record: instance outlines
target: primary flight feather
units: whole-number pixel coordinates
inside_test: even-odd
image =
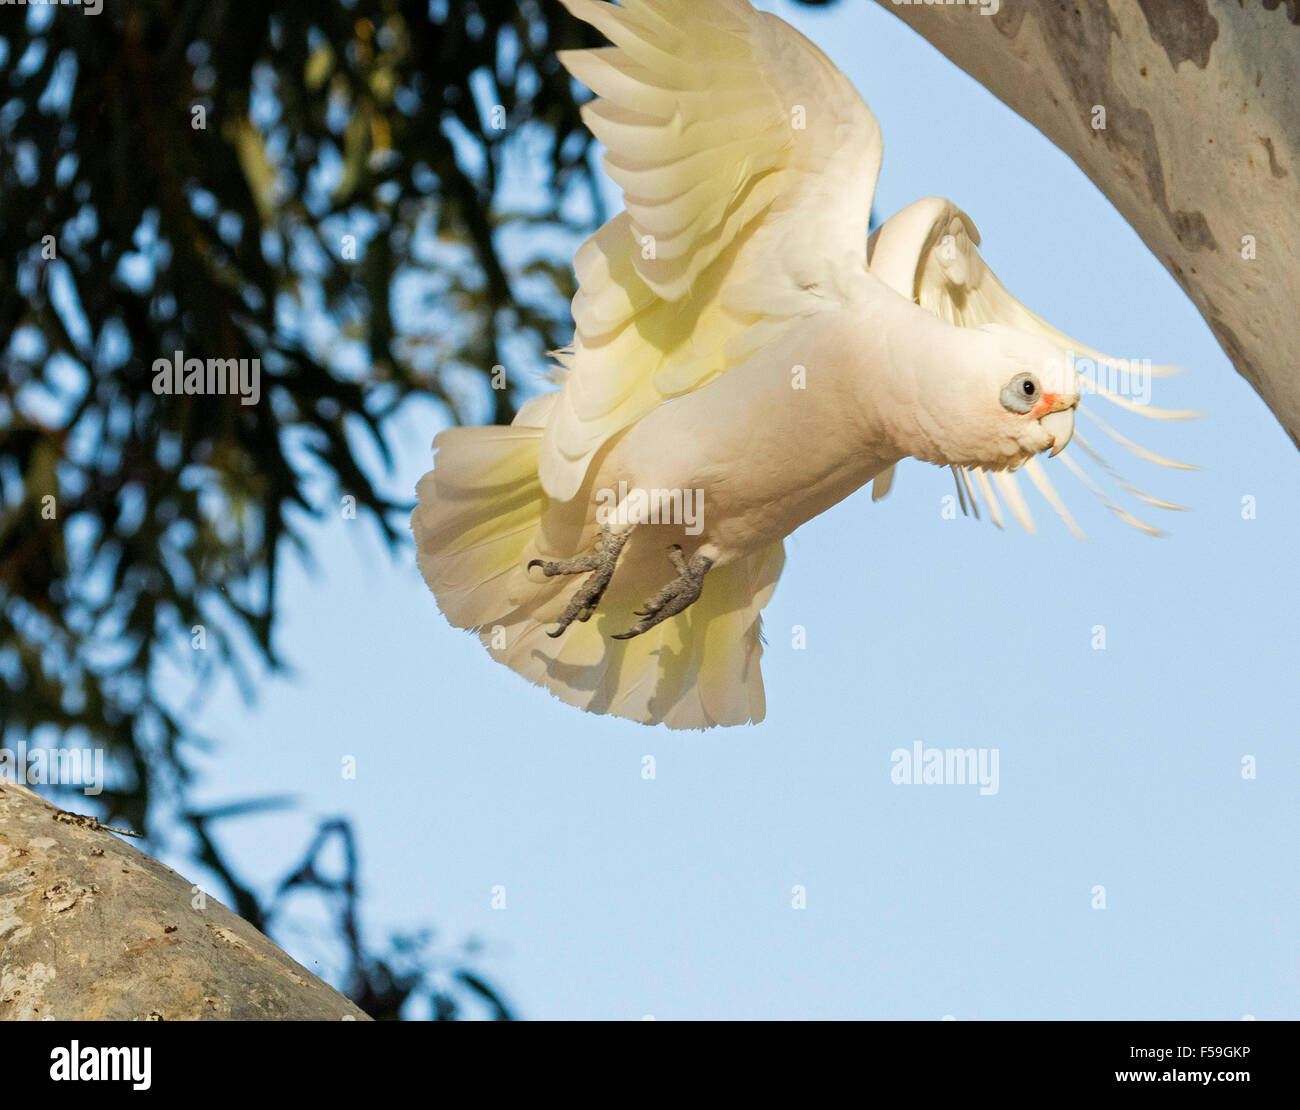
[[[495,658],[580,708],[683,729],[763,719],[760,617],[782,571],[784,537],[871,480],[876,498],[889,492],[896,464],[907,457],[954,468],[962,504],[976,511],[975,489],[999,525],[1002,498],[1023,526],[1034,527],[1015,475],[1021,468],[1074,530],[1079,531],[1035,456],[1060,453],[1072,438],[1082,382],[1070,356],[1105,359],[1047,325],[1012,298],[974,250],[980,239],[967,215],[938,197],[916,202],[867,237],[868,219],[882,152],[880,128],[868,107],[836,67],[794,28],[740,0],[563,0],[568,9],[607,36],[613,46],[560,53],[562,63],[599,97],[582,110],[626,206],[577,251],[573,345],[556,355],[561,388],[526,403],[510,427],[452,428],[437,436],[435,468],[420,481],[413,523],[421,571],[450,622],[476,631]],[[1151,410],[1095,384],[1097,395],[1145,415],[1179,419],[1190,413]],[[1184,466],[1146,451],[1100,422],[1103,432],[1149,461]],[[1155,530],[1105,498],[1127,523]],[[1127,487],[1151,505],[1175,507]],[[1060,460],[1093,483],[1067,454]]]

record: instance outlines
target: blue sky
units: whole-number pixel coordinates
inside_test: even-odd
[[[1272,415],[1231,366],[1186,296],[1099,191],[1047,140],[878,6],[854,1],[825,12],[772,5],[831,55],[871,104],[885,133],[885,158],[875,205],[883,218],[926,194],[950,196],[979,224],[985,258],[1013,292],[1067,333],[1113,354],[1187,366],[1184,376],[1156,383],[1155,404],[1206,411],[1205,420],[1167,426],[1122,417],[1112,421],[1149,448],[1203,464],[1203,472],[1166,472],[1109,451],[1131,481],[1192,510],[1163,516],[1171,535],[1153,540],[1121,525],[1056,463],[1048,468],[1091,539],[1078,543],[1032,490],[1039,535],[940,514],[950,475],[916,462],[904,464],[886,501],[859,492],[790,539],[786,571],[765,616],[768,720],[754,727],[685,734],[579,713],[491,661],[471,637],[448,627],[416,573],[410,548],[390,558],[367,523],[337,519],[314,528],[315,571],[286,562],[279,644],[295,673],[266,682],[251,708],[227,685],[210,697],[197,724],[219,743],[202,762],[206,800],[292,792],[302,810],[226,824],[223,842],[267,882],[298,859],[317,816],[346,813],[360,831],[371,937],[433,923],[448,944],[475,935],[486,945],[477,962],[524,1018],[1188,1018],[1300,1018],[1297,626],[1300,457]],[[891,752],[925,746],[998,749],[1000,789],[893,783]],[[393,428],[394,489],[410,497],[441,419],[435,406],[415,404]],[[298,959],[328,973],[311,936],[287,938]],[[358,759],[356,780],[341,777],[344,756]],[[1242,758],[1254,757],[1258,777],[1243,779]],[[493,887],[505,886],[505,909],[493,909]]]

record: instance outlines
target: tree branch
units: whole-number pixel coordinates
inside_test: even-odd
[[[346,998],[295,962],[249,923],[191,885],[189,881],[88,820],[76,821],[25,787],[0,781],[0,1019],[198,1020],[370,1019]]]

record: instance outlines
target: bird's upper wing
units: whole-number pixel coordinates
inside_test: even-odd
[[[558,354],[565,386],[550,415],[538,465],[547,495],[564,501],[578,493],[593,455],[608,438],[668,399],[704,385],[757,349],[790,319],[835,303],[843,274],[865,267],[867,225],[882,149],[879,124],[849,82],[817,48],[780,19],[754,10],[743,0],[626,0],[621,7],[592,0],[562,0],[572,13],[605,33],[614,46],[560,53],[562,64],[600,97],[582,110],[590,130],[606,147],[605,169],[623,191],[626,209],[583,244],[574,261],[579,288],[572,304],[576,330],[572,349]]]
[[[969,216],[946,199],[931,197],[917,202],[895,215],[873,233],[868,245],[869,271],[890,287],[936,315],[961,328],[997,323],[1041,336],[1076,358],[1090,360],[1097,373],[1078,376],[1081,394],[1098,396],[1126,411],[1154,419],[1175,420],[1196,417],[1196,412],[1155,408],[1123,396],[1106,383],[1118,379],[1125,364],[1073,340],[1037,316],[1011,295],[976,250],[981,238]],[[969,505],[979,515],[974,490],[978,488],[996,525],[1002,526],[1002,510],[994,486],[1001,492],[1012,515],[1031,533],[1035,527],[1014,471],[986,472],[976,468],[953,468],[963,511]],[[1109,496],[1067,451],[1056,457],[1123,521],[1149,534],[1160,534],[1160,530],[1131,514]],[[1032,458],[1022,467],[1032,482],[1077,536],[1084,535],[1055,489],[1039,458]],[[1151,496],[1124,481],[1077,430],[1070,446],[1075,445],[1110,478],[1144,503],[1174,511],[1182,507]],[[1079,408],[1106,435],[1142,459],[1170,469],[1196,469],[1148,451],[1120,434],[1084,403]],[[1175,368],[1144,365],[1139,372],[1159,376],[1169,374]],[[881,491],[878,478],[876,496],[883,496],[893,475],[891,470]]]

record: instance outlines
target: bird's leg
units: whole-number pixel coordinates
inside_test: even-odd
[[[626,640],[641,634],[668,618],[683,611],[700,597],[704,577],[713,564],[714,560],[698,552],[687,561],[678,545],[668,547],[668,554],[680,575],[645,603],[644,609],[635,612],[641,619],[627,632],[614,635],[614,639]]]
[[[594,572],[578,590],[558,619],[560,627],[546,635],[555,638],[560,636],[574,620],[585,622],[592,616],[612,577],[620,554],[631,532],[614,533],[606,528],[597,541],[595,553],[559,561],[531,560],[527,570],[539,565],[547,577],[582,573],[588,571]]]

